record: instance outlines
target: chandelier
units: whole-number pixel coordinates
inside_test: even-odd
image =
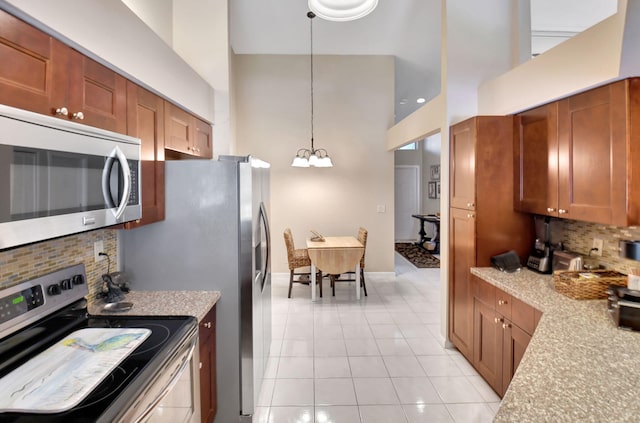
[[[313,80],[313,27],[312,20],[316,15],[312,12],[308,12],[307,15],[310,21],[310,61],[311,101],[311,149],[302,148],[298,150],[291,164],[294,167],[333,167],[333,164],[326,150],[324,149],[314,149],[314,103]]]

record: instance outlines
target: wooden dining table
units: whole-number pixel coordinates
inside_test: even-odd
[[[360,261],[364,253],[364,247],[354,236],[338,236],[334,237],[324,237],[324,241],[314,241],[308,238],[306,243],[311,263],[311,283],[312,301],[316,301],[316,274],[318,268],[324,273],[329,274],[338,275],[355,269],[355,280],[356,298],[360,300]]]

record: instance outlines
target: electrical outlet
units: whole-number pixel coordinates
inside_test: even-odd
[[[376,209],[377,213],[385,213],[386,211],[386,209],[385,205],[377,205]]]
[[[104,245],[102,240],[94,242],[94,261],[96,262],[100,261],[104,259],[104,256],[101,256],[98,254],[104,252]]]
[[[604,243],[603,239],[595,238],[594,237],[592,244],[591,255],[600,256],[602,256]]]

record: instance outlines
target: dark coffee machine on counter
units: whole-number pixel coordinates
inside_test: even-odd
[[[552,273],[552,259],[553,253],[550,240],[550,218],[548,217],[535,216],[534,218],[536,233],[536,238],[533,249],[527,261],[527,267],[535,271],[542,273]]]

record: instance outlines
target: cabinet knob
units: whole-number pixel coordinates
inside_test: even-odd
[[[472,213],[468,213],[467,216],[467,218],[473,218],[474,216],[474,214]]]
[[[470,202],[468,204],[467,202],[467,207],[474,207],[474,203]]]
[[[75,120],[82,120],[84,119],[84,115],[83,112],[76,112],[72,114],[72,118]]]
[[[210,328],[212,327],[212,323],[211,322],[208,322],[204,323],[204,325],[206,328]]]
[[[63,108],[58,108],[55,110],[55,114],[59,116],[68,116],[68,109],[65,107],[61,107]]]
[[[494,323],[496,323],[497,324],[502,322],[503,321],[502,318],[496,317],[494,319]]]
[[[549,207],[545,210],[547,210],[547,212],[551,213],[556,211],[556,209],[554,208]]]
[[[568,211],[564,209],[559,209],[558,212],[560,214],[564,214],[568,213]]]
[[[511,327],[511,325],[507,323],[503,323],[502,326],[503,329],[505,330]]]
[[[200,363],[199,361],[199,369],[202,369],[202,365],[203,366],[201,361]]]
[[[499,300],[498,303],[498,305],[506,305],[507,303],[507,301],[505,300]]]

